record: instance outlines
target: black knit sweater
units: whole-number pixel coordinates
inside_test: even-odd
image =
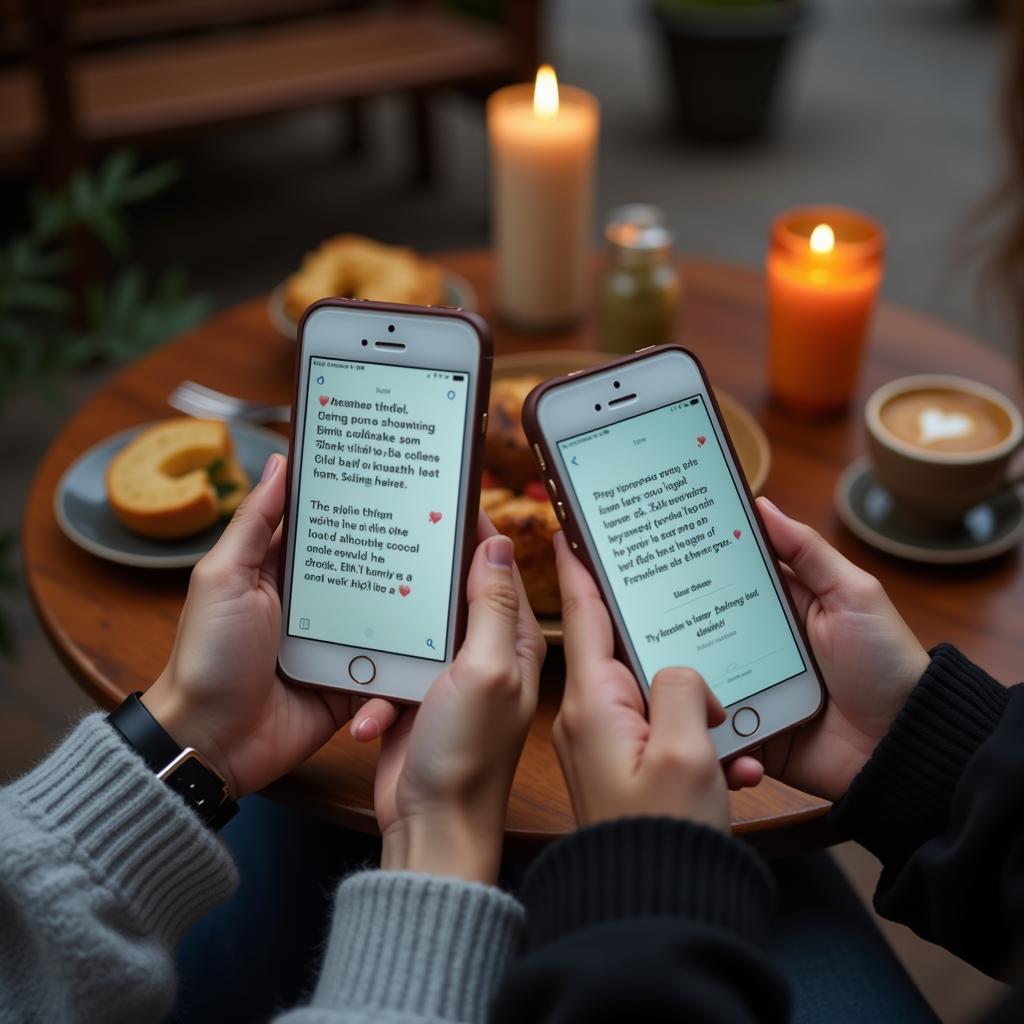
[[[520,895],[527,909],[527,950],[509,970],[492,1014],[496,1022],[686,1021],[690,1024],[780,1024],[789,1018],[788,986],[765,955],[775,894],[772,879],[760,859],[740,842],[697,825],[668,819],[629,819],[587,828],[551,847],[533,864]],[[1018,984],[1017,993],[988,1022],[1024,1020],[1024,686],[1004,688],[950,646],[935,648],[930,666],[890,730],[830,818],[839,835],[856,840],[880,858],[884,868],[875,899],[877,910],[991,974]]]

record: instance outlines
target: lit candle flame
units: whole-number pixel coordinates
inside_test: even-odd
[[[835,237],[833,229],[828,224],[819,224],[813,231],[810,237],[810,248],[813,253],[820,254],[827,254],[832,252],[835,246]]]
[[[544,120],[551,120],[558,114],[559,106],[559,94],[557,78],[554,68],[550,65],[545,64],[539,68],[536,75],[533,106],[535,115]]]

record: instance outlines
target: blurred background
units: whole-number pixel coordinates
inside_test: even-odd
[[[555,64],[561,80],[594,92],[601,104],[596,232],[612,207],[638,200],[665,209],[681,252],[755,267],[762,264],[771,220],[785,206],[817,202],[846,204],[875,216],[890,233],[883,297],[949,321],[1004,351],[1016,350],[1011,319],[983,287],[986,240],[999,230],[1001,214],[983,209],[1007,166],[999,111],[1006,34],[990,5],[962,0],[811,0],[784,51],[777,95],[754,137],[723,141],[700,138],[700,125],[683,125],[661,25],[646,0],[554,0],[526,4],[505,22],[487,22],[487,32],[508,34],[508,53],[494,58],[494,39],[396,38],[406,16],[391,12],[357,50],[339,43],[337,62],[351,71],[350,93],[402,83],[401,94],[368,95],[357,103],[334,99],[261,117],[224,114],[293,106],[288,97],[265,96],[275,53],[246,54],[246,25],[256,19],[284,35],[303,31],[297,12],[365,5],[248,0],[55,3],[0,0],[0,436],[5,500],[0,505],[0,598],[5,652],[0,659],[0,778],[25,770],[89,704],[50,650],[19,579],[15,539],[32,471],[65,417],[125,361],[220,308],[270,291],[322,238],[348,230],[428,252],[488,245],[487,145],[480,87],[409,91],[404,73],[419,67],[435,81],[460,77],[460,62],[495,60],[495,82],[530,77],[538,56]],[[195,55],[195,75],[220,82],[201,48],[213,45],[245,62],[248,76],[218,112],[204,109],[202,97],[167,104],[167,131],[134,138],[131,64],[152,38]],[[78,45],[114,69],[100,98],[110,107],[98,141],[64,123],[46,145],[31,70],[42,71],[59,114],[62,61]],[[944,1021],[970,1020],[999,988],[892,925],[885,928]],[[26,305],[61,320],[75,276],[53,258],[51,240],[69,231],[101,282],[87,324],[68,327],[66,351],[55,355],[17,312]],[[838,854],[861,893],[869,894],[878,871],[866,854],[842,847]],[[480,0],[455,5],[481,19],[493,18],[499,5]],[[76,160],[92,172],[68,179]],[[725,83],[704,83],[712,100]]]

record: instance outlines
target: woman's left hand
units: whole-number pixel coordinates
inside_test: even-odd
[[[396,718],[396,709],[387,701],[345,694],[294,687],[283,682],[275,672],[281,633],[281,606],[278,588],[278,567],[286,484],[285,457],[273,454],[264,469],[263,478],[243,502],[215,546],[194,568],[171,656],[164,670],[143,697],[144,704],[179,745],[194,748],[211,762],[226,781],[233,798],[260,789],[301,763],[322,745],[362,706],[360,721],[380,735]]]

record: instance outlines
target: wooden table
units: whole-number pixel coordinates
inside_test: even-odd
[[[880,308],[860,390],[850,415],[809,424],[771,405],[765,388],[765,294],[760,272],[684,259],[687,290],[679,337],[703,359],[711,377],[744,403],[765,428],[773,446],[773,466],[765,491],[787,512],[817,527],[831,542],[879,578],[925,645],[950,640],[1002,679],[1016,682],[1024,671],[1024,573],[1018,551],[977,567],[922,567],[876,553],[846,532],[833,513],[832,492],[839,471],[865,449],[860,411],[867,393],[887,379],[918,371],[961,372],[1000,388],[1022,403],[1019,372],[1007,359],[954,329],[921,315],[888,305]],[[231,309],[127,368],[71,418],[42,461],[31,490],[24,521],[24,569],[38,613],[59,654],[83,689],[108,708],[155,678],[168,657],[188,580],[187,571],[144,571],[106,563],[75,547],[58,529],[52,510],[53,489],[64,469],[85,449],[118,430],[170,414],[165,396],[184,377],[255,400],[281,402],[290,398],[295,345],[274,333],[261,298]],[[560,648],[551,648],[545,668],[540,706],[517,774],[507,820],[508,852],[520,857],[573,828],[573,819],[549,735],[559,702],[564,666]],[[343,729],[323,750],[271,789],[270,795],[359,830],[374,830],[371,800],[376,750],[353,743]],[[795,850],[827,841],[822,819],[828,804],[767,779],[760,787],[733,796],[733,827],[769,854]],[[576,348],[594,345],[594,324],[564,335],[541,338],[505,328],[493,315],[493,263],[485,252],[443,254],[439,260],[468,279],[478,293],[481,313],[493,323],[498,353],[560,346]]]

